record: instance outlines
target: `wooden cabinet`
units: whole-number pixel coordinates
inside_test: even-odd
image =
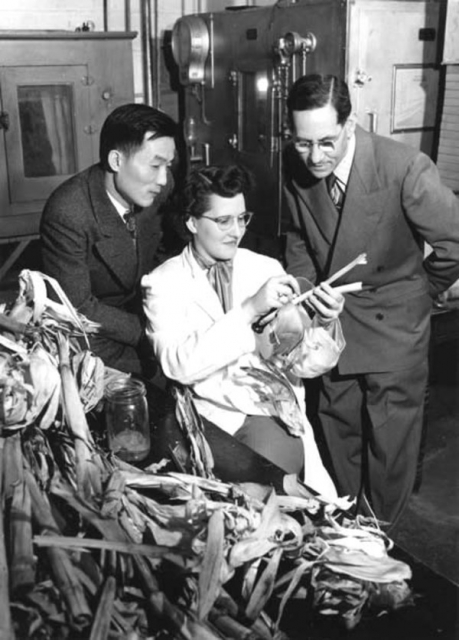
[[[132,43],[135,32],[0,32],[0,242],[19,241],[37,236],[40,216],[47,197],[64,180],[98,160],[100,129],[107,115],[117,106],[134,101]]]

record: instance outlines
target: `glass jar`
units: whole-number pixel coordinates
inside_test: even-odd
[[[105,413],[108,441],[108,445],[111,451],[123,460],[131,462],[143,460],[150,452],[150,428],[145,386],[142,382],[134,379],[126,378],[108,382],[105,392]]]

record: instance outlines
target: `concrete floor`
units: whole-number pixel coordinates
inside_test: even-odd
[[[418,492],[412,498],[395,531],[392,535],[399,546],[459,587],[459,386],[459,339],[455,338],[433,346],[431,365],[431,379],[429,405],[427,415],[427,428],[421,485]],[[452,315],[459,332],[459,311],[452,311]]]

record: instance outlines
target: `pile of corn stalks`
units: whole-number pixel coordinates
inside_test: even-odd
[[[345,512],[346,503],[331,504],[313,495],[293,477],[286,477],[286,495],[277,495],[271,488],[253,484],[225,484],[212,477],[160,471],[156,467],[140,471],[101,449],[88,426],[88,412],[99,406],[103,395],[103,368],[98,360],[75,342],[96,328],[79,316],[59,291],[60,304],[47,299],[46,283],[57,291],[58,285],[36,272],[22,272],[19,298],[14,306],[0,314],[0,472],[1,488],[0,531],[0,637],[38,640],[128,638],[215,640],[220,639],[280,640],[286,637],[281,630],[282,615],[290,598],[308,598],[312,605],[303,612],[308,617],[312,610],[338,617],[350,629],[366,614],[375,614],[411,603],[409,566],[390,557],[391,542],[373,521],[353,519]]]

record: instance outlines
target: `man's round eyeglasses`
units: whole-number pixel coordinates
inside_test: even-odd
[[[253,212],[245,212],[241,214],[236,216],[228,215],[213,217],[202,215],[200,217],[210,220],[217,224],[220,230],[225,231],[231,229],[236,219],[239,227],[243,228],[247,227],[251,220],[253,216]]]
[[[336,150],[336,146],[340,139],[345,128],[343,125],[340,132],[337,136],[329,137],[316,141],[307,140],[295,139],[293,143],[296,150],[301,154],[306,154],[311,152],[315,145],[324,153],[332,153]]]

